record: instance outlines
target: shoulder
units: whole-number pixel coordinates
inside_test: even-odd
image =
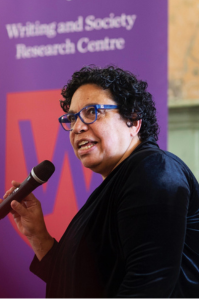
[[[164,174],[164,176],[174,177],[182,179],[187,182],[194,176],[186,164],[178,157],[170,152],[159,149],[150,148],[138,152],[130,156],[128,161],[126,161],[128,165],[129,174],[137,171],[142,172],[143,178],[149,177],[152,179],[157,180],[161,178],[160,174]]]
[[[126,197],[132,197],[137,200],[137,205],[148,204],[174,204],[178,205],[184,199],[185,206],[187,206],[191,191],[191,183],[193,175],[185,163],[176,156],[166,151],[150,148],[148,149],[142,150],[130,156],[126,161],[121,170],[122,174],[121,176],[123,193],[123,199]]]

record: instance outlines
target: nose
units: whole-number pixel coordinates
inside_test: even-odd
[[[88,125],[83,122],[82,121],[79,116],[78,116],[75,123],[73,127],[73,132],[77,134],[78,134],[80,133],[88,130]]]

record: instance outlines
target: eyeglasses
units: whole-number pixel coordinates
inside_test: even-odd
[[[99,110],[111,109],[115,109],[119,107],[116,105],[88,105],[75,114],[71,112],[63,115],[58,119],[62,126],[64,130],[68,131],[72,131],[77,119],[78,116],[84,124],[90,124],[94,123],[97,119],[99,115],[102,111]]]

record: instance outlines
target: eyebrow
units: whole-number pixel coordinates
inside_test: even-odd
[[[79,110],[79,111],[88,106],[97,105],[104,105],[106,104],[92,103],[88,103],[83,107],[81,107],[83,108]],[[76,114],[78,112],[74,112],[74,110],[69,110],[68,113]]]

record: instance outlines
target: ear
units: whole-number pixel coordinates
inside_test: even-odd
[[[130,132],[131,137],[136,137],[134,136],[138,135],[139,132],[141,128],[142,120],[142,119],[134,121],[133,120],[133,124],[130,128],[129,126]]]

